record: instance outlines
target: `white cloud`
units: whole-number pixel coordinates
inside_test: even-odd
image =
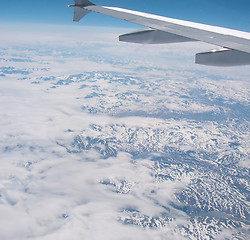
[[[247,155],[247,136],[241,136],[242,128],[248,125],[234,123],[202,122],[183,119],[168,119],[138,116],[122,117],[112,117],[109,111],[90,114],[80,108],[85,104],[102,109],[108,108],[117,104],[116,94],[131,93],[129,101],[124,100],[119,108],[120,112],[142,109],[151,112],[161,104],[175,111],[197,112],[216,111],[218,107],[199,102],[193,102],[193,98],[186,104],[181,95],[192,89],[206,90],[210,97],[220,97],[227,101],[246,102],[249,94],[244,81],[248,78],[247,69],[235,71],[234,76],[241,75],[229,81],[212,79],[206,76],[211,69],[191,66],[191,54],[186,54],[190,62],[182,61],[179,66],[174,66],[180,59],[178,55],[173,56],[179,60],[164,59],[164,54],[170,52],[179,53],[179,48],[172,46],[159,53],[160,47],[141,47],[117,43],[115,38],[121,30],[113,30],[105,34],[108,29],[95,30],[82,31],[78,28],[64,27],[55,31],[40,29],[38,31],[22,29],[17,32],[14,26],[15,31],[5,28],[1,32],[1,46],[7,48],[1,50],[0,67],[12,67],[16,70],[29,71],[28,76],[20,72],[7,73],[0,79],[0,130],[1,134],[0,147],[1,160],[0,177],[0,226],[4,226],[0,233],[0,239],[110,239],[183,239],[183,233],[180,226],[191,224],[186,213],[173,207],[171,203],[178,203],[175,194],[188,187],[191,180],[200,176],[198,170],[189,174],[179,174],[177,165],[162,169],[154,166],[153,156],[162,156],[164,145],[184,152],[190,150],[196,151],[201,161],[208,161],[198,152],[217,153],[222,157],[231,151],[237,155]],[[110,137],[116,137],[120,140],[130,138],[126,132],[127,128],[131,133],[135,128],[140,128],[137,141],[133,147],[138,149],[142,148],[145,142],[150,145],[154,151],[145,157],[133,157],[126,148],[127,141],[121,141],[122,147],[117,149],[117,155],[104,159],[100,152],[93,149],[72,153],[67,151],[77,135],[89,137],[95,136],[105,140]],[[147,219],[159,219],[165,214],[174,220],[166,223],[163,228],[149,229],[123,224],[120,220],[129,208],[132,214],[135,209],[141,217]],[[90,78],[80,82],[76,77],[67,85],[55,85],[58,80],[67,80],[69,76],[87,72]],[[107,95],[97,100],[83,98],[94,92]],[[164,133],[158,141],[154,141],[152,130],[162,129]],[[242,145],[234,149],[228,145],[232,139]],[[103,128],[101,133],[90,128],[95,124]],[[217,76],[226,76],[222,70],[215,70]],[[143,96],[141,88],[143,82],[146,90],[147,95]],[[174,179],[169,180],[156,176],[169,175]],[[23,34],[22,40],[15,37],[21,30]],[[124,76],[131,80],[131,84],[125,85]],[[13,58],[30,60],[22,62],[13,60]],[[116,131],[110,132],[112,126],[116,126]],[[198,79],[196,69],[201,71]],[[108,76],[100,71],[110,72]],[[155,61],[159,56],[162,61]],[[79,89],[84,84],[88,87]],[[134,80],[138,85],[132,85]]]
[[[120,152],[116,158],[102,159],[96,151],[90,151],[80,154],[70,154],[56,143],[62,139],[69,144],[76,132],[89,127],[89,123],[113,123],[114,119],[103,116],[94,116],[81,112],[79,103],[75,100],[77,88],[73,86],[47,91],[47,83],[35,85],[27,81],[19,81],[9,77],[1,83],[1,101],[5,103],[1,108],[2,115],[1,120],[1,132],[3,137],[1,143],[1,211],[2,215],[1,224],[5,228],[0,234],[2,239],[18,239],[22,238],[43,239],[52,239],[57,238],[66,239],[70,236],[76,239],[87,237],[91,239],[112,239],[113,235],[117,239],[125,239],[125,235],[129,237],[137,236],[137,239],[146,239],[159,233],[128,227],[117,221],[122,210],[132,206],[148,216],[160,214],[164,209],[153,202],[159,197],[168,197],[164,200],[173,198],[175,190],[182,188],[183,184],[170,183],[164,192],[152,176],[153,172],[150,160],[138,160],[135,164],[129,154]],[[104,179],[118,181],[125,180],[132,184],[129,195],[116,193],[114,187],[99,183]],[[153,197],[146,192],[159,189],[157,194]],[[67,132],[67,129],[72,129],[75,133]]]

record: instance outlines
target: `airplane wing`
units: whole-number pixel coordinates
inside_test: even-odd
[[[74,0],[76,5],[69,5],[69,7],[74,7],[74,21],[78,21],[89,12],[91,11],[103,14],[130,22],[142,25],[147,27],[147,29],[137,31],[119,36],[120,41],[148,44],[171,43],[200,41],[216,45],[223,48],[219,50],[214,50],[202,53],[197,53],[194,61],[198,64],[217,66],[227,66],[250,65],[250,33],[219,27],[203,24],[165,17],[141,12],[114,7],[100,6],[95,5],[87,0]]]

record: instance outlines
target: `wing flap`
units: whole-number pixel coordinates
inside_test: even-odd
[[[158,30],[152,29],[145,29],[141,30],[125,34],[119,36],[119,41],[136,43],[147,44],[156,44],[171,43],[190,42],[196,41],[196,40],[188,38],[178,35]]]
[[[216,66],[230,66],[249,65],[250,63],[250,54],[248,53],[243,52],[235,50],[225,49],[221,49],[223,50],[205,52],[196,54],[195,59],[195,63],[203,65]]]

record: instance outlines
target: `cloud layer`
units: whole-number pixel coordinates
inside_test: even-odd
[[[247,238],[248,216],[249,148],[249,86],[248,82],[249,68],[244,67],[226,72],[217,69],[211,75],[211,69],[193,65],[192,52],[205,45],[191,46],[182,60],[179,47],[142,47],[135,45],[119,44],[113,40],[121,30],[100,29],[99,32],[87,29],[82,32],[64,27],[63,29],[34,31],[26,30],[21,39],[15,39],[14,33],[3,29],[2,47],[0,51],[0,129],[1,133],[0,146],[1,161],[0,176],[0,239],[7,239],[151,239],[197,239],[233,237]]]

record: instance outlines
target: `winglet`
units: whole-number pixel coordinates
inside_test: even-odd
[[[74,0],[75,4],[76,5],[68,5],[68,7],[74,7],[74,14],[73,21],[79,22],[77,21],[79,21],[86,15],[90,12],[90,11],[84,8],[84,7],[94,5],[94,4],[87,0]]]

